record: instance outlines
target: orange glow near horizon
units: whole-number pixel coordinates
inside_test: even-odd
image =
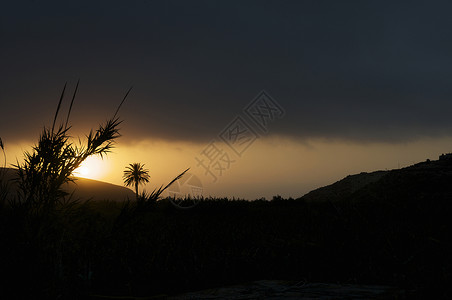
[[[145,164],[145,168],[149,170],[150,182],[144,186],[140,186],[140,190],[145,189],[149,192],[169,182],[184,170],[190,168],[189,173],[196,175],[202,183],[203,196],[228,197],[237,197],[251,200],[263,197],[270,198],[276,195],[297,198],[312,190],[332,183],[352,174],[404,167],[428,159],[438,159],[439,154],[449,152],[452,147],[452,140],[446,137],[440,138],[426,138],[404,143],[360,143],[326,140],[309,140],[304,142],[278,137],[260,138],[240,157],[230,155],[235,161],[227,171],[215,182],[206,174],[205,170],[198,166],[195,157],[208,145],[201,143],[173,142],[144,140],[136,143],[118,143],[111,153],[102,159],[98,156],[87,159],[79,169],[77,176],[103,181],[123,186],[122,173],[128,164],[137,162]],[[10,145],[7,151],[8,165],[15,164],[16,157],[20,162],[23,155],[23,150],[30,147],[25,144]],[[227,145],[219,145],[224,151],[228,151]]]
[[[105,180],[105,177],[109,172],[111,168],[111,165],[107,158],[104,157],[103,159],[99,156],[91,156],[86,159],[74,172],[74,176],[91,179],[100,180]]]

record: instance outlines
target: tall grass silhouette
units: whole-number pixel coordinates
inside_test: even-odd
[[[12,282],[28,282],[22,289],[42,293],[51,298],[60,298],[67,286],[76,286],[72,283],[78,275],[89,273],[90,267],[90,255],[82,256],[76,260],[69,258],[75,254],[68,246],[81,248],[88,252],[89,247],[80,242],[76,237],[83,223],[89,219],[85,204],[81,204],[64,190],[64,185],[75,180],[73,173],[88,157],[96,155],[102,157],[111,152],[119,135],[119,127],[122,122],[118,116],[119,109],[127,98],[132,88],[128,90],[112,117],[99,125],[97,129],[91,129],[84,139],[74,142],[70,134],[71,129],[70,118],[72,109],[79,86],[77,82],[67,114],[60,124],[58,121],[67,86],[66,82],[61,93],[51,126],[43,128],[36,145],[29,151],[24,151],[24,160],[13,165],[16,169],[15,183],[17,192],[15,196],[9,195],[5,181],[0,177],[0,204],[8,200],[7,209],[2,209],[1,225],[8,224],[8,228],[0,225],[0,234],[12,235],[7,240],[15,239],[13,252],[19,256],[16,260],[14,255],[8,256],[9,271]],[[40,270],[41,278],[37,278],[32,270]],[[3,141],[1,141],[0,146],[6,163]],[[85,276],[84,282],[89,284],[89,277]]]
[[[4,148],[3,142],[0,136],[0,147],[3,153],[4,161],[4,167],[6,167],[6,154]]]
[[[116,111],[115,115],[102,124],[95,130],[89,132],[84,143],[80,139],[77,145],[70,140],[69,132],[71,128],[68,124],[72,107],[78,87],[77,83],[64,124],[56,125],[67,84],[63,88],[51,128],[44,127],[37,144],[29,151],[24,152],[24,162],[14,165],[17,169],[19,194],[12,202],[12,206],[19,206],[29,212],[41,213],[52,209],[63,201],[68,194],[62,189],[63,185],[74,180],[71,174],[89,157],[95,155],[103,156],[110,152],[114,145],[115,140],[120,136],[119,131],[120,119],[116,116],[120,106]],[[122,105],[130,91],[129,90],[120,105]]]
[[[5,179],[6,167],[6,154],[3,142],[0,136],[0,148],[3,153],[3,167],[0,163],[0,209],[2,208],[6,200],[8,193],[8,185]]]

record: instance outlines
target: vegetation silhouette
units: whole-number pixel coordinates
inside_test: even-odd
[[[150,178],[149,174],[149,170],[148,170],[144,168],[144,164],[138,163],[131,163],[126,168],[123,175],[124,183],[127,186],[132,186],[132,184],[135,188],[136,198],[138,202],[139,196],[138,187],[140,184],[144,184],[148,182]]]
[[[6,163],[6,154],[3,142],[0,136],[0,149],[2,150],[3,154],[3,167],[4,168],[0,167],[0,209],[2,208],[6,200],[8,193],[8,184],[6,180],[5,181]]]
[[[165,190],[166,190],[175,182],[184,176],[189,169],[188,168],[176,177],[164,187],[163,185],[155,189],[149,194],[144,191],[137,197],[137,201],[131,203],[130,199],[127,199],[122,206],[119,214],[115,219],[112,232],[115,233],[123,227],[128,223],[147,212],[151,210],[155,205],[157,201],[161,199],[161,196]]]
[[[4,159],[4,167],[6,167],[6,154],[4,148],[3,142],[0,136],[0,147],[3,153]]]
[[[62,124],[56,127],[58,117],[65,94],[67,83],[63,87],[54,117],[51,129],[44,127],[39,139],[38,144],[33,147],[31,152],[25,151],[23,164],[18,162],[13,166],[17,168],[17,179],[19,190],[18,196],[10,201],[11,206],[22,209],[30,213],[38,214],[48,212],[54,209],[59,205],[64,205],[68,195],[62,188],[64,184],[74,181],[73,172],[90,156],[98,155],[102,158],[113,149],[115,140],[120,137],[119,126],[122,122],[117,116],[119,110],[131,91],[132,86],[127,92],[117,108],[114,115],[103,124],[99,125],[97,130],[91,130],[86,136],[86,142],[82,143],[80,139],[78,146],[70,140],[69,132],[71,128],[69,124],[70,115],[79,85],[78,81],[74,91],[64,125]]]

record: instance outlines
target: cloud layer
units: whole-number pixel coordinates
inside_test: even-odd
[[[395,1],[362,2],[320,1],[223,1],[78,1],[63,5],[49,2],[18,1],[3,5],[0,14],[1,42],[0,94],[1,104],[0,134],[4,141],[33,138],[42,126],[50,123],[63,83],[68,80],[73,90],[77,78],[82,80],[72,121],[83,131],[111,115],[130,85],[135,87],[122,111],[126,139],[156,139],[206,142],[217,136],[263,88],[286,110],[285,117],[270,125],[268,133],[297,139],[324,138],[363,142],[374,141],[396,142],[410,140],[425,136],[439,136],[452,134],[452,92],[450,83],[452,79],[452,20],[449,16],[452,4],[444,1],[432,5],[413,0],[409,6]]]

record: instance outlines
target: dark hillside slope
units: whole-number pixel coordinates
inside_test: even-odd
[[[378,171],[374,172],[368,173],[363,172],[359,174],[353,175],[349,175],[343,179],[337,182],[327,186],[319,188],[308,193],[301,198],[307,201],[337,201],[341,200],[350,196],[357,191],[368,185],[381,179],[389,171]]]
[[[447,200],[452,200],[452,160],[439,160],[437,161],[428,161],[416,164],[412,166],[397,170],[393,170],[389,172],[379,180],[365,186],[353,194],[349,199],[354,201],[369,200],[376,200],[388,202],[402,202],[404,201],[415,202]],[[435,205],[435,203],[424,203],[430,205]]]
[[[389,171],[380,171],[350,175],[339,181],[327,186],[316,189],[299,198],[306,201],[322,202],[329,201],[333,202],[349,200],[367,201],[374,200],[382,200],[386,201],[390,199],[397,201],[404,199],[452,199],[452,159],[441,159],[436,161],[429,161],[423,162],[401,169],[397,169]]]
[[[109,183],[85,178],[75,178],[74,182],[63,186],[64,190],[70,194],[73,194],[72,198],[83,201],[86,200],[100,200],[123,201],[128,199],[135,200],[135,195],[133,191],[127,188]],[[0,176],[2,173],[3,180],[9,182],[10,189],[9,194],[14,195],[15,193],[15,185],[13,179],[16,174],[15,170],[10,168],[5,169],[1,167],[0,172]]]

